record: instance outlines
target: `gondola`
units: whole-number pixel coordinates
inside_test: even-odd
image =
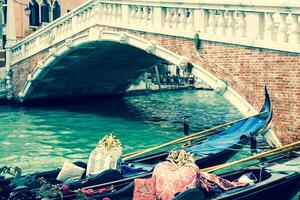
[[[195,156],[196,164],[201,168],[207,167],[226,162],[229,158],[246,144],[249,140],[249,136],[255,135],[265,129],[271,120],[272,118],[272,108],[270,98],[266,88],[265,89],[265,101],[259,115],[239,121],[226,128],[226,129],[210,137],[204,141],[194,141],[191,146],[186,149],[187,151],[192,152]],[[122,182],[124,178],[128,182],[132,182],[136,176],[150,176],[153,169],[156,164],[161,161],[164,161],[169,153],[169,149],[161,152],[135,158],[123,162],[121,172],[114,170],[108,170],[91,179],[86,179],[82,176],[82,180],[76,181],[70,184],[71,189],[76,189],[89,186],[118,180]],[[39,187],[37,179],[42,177],[50,183],[53,184],[59,184],[56,178],[60,170],[56,170],[45,172],[32,174],[22,178],[27,180],[25,180],[23,185],[19,185],[13,184],[13,179],[6,179],[4,178],[0,179],[0,194],[4,199],[8,197],[11,192],[13,192],[14,196],[25,195],[25,199],[29,199],[28,194],[32,195],[32,191]],[[76,164],[86,169],[86,164],[81,162]]]
[[[259,200],[272,199],[289,200],[300,191],[300,150],[289,152],[267,159],[254,166],[219,174],[222,178],[232,181],[236,180],[243,175],[249,176],[254,181],[246,186],[224,191],[217,189],[210,192],[206,192],[201,189],[190,189],[176,195],[173,200],[228,200]],[[115,186],[119,190],[109,193],[104,193],[91,196],[92,199],[103,199],[105,196],[112,200],[128,200],[132,199],[134,188],[134,183],[122,187]],[[72,199],[71,197],[63,199]]]

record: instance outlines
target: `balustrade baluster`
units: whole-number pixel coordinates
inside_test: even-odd
[[[168,29],[172,28],[171,27],[171,17],[172,19],[171,12],[171,8],[166,8],[165,24],[165,28]]]
[[[228,12],[227,26],[226,31],[226,35],[229,36],[235,36],[235,24],[234,15],[234,11],[228,11],[227,14]]]
[[[280,23],[278,28],[277,39],[278,42],[285,43],[288,41],[288,26],[287,21],[286,17],[287,19],[287,14],[285,13],[281,13],[279,14],[280,18]]]
[[[186,12],[187,20],[187,29],[190,31],[194,31],[194,10],[189,10]]]
[[[275,26],[273,18],[273,13],[266,13],[265,16],[266,17],[265,22],[265,27],[264,38],[265,40],[269,40],[271,41],[275,40]]]
[[[117,5],[115,4],[113,4],[113,16],[114,20],[112,21],[117,22],[118,18],[118,14]]]
[[[70,19],[66,20],[66,25],[65,23],[66,29],[65,33],[67,38],[68,37],[69,37],[71,33],[70,30]]]
[[[177,30],[178,29],[179,17],[178,9],[175,8],[171,10],[173,10],[173,16],[171,20],[172,20],[172,29]]]
[[[136,18],[136,7],[135,6],[131,6],[130,18],[129,22],[130,24],[134,24],[134,23],[136,20],[135,16]]]
[[[87,10],[84,10],[84,11],[81,18],[81,28],[85,28],[86,26],[87,12]]]
[[[293,14],[291,16],[291,26],[289,38],[289,42],[292,44],[298,44],[299,42],[299,36],[300,30],[298,18],[299,18],[299,15]]]
[[[63,24],[60,26],[62,26],[61,31],[61,39],[64,39],[65,38],[66,26],[66,22],[65,21],[61,23]]]
[[[78,25],[78,15],[77,14],[73,16],[71,20],[71,26],[72,32],[75,32]]]
[[[102,17],[103,22],[106,23],[107,19],[107,9],[106,4],[102,3],[101,5]]]
[[[118,19],[117,20],[120,24],[122,20],[122,5],[118,5],[117,9],[118,8],[117,13]]]
[[[110,22],[108,23],[112,22],[113,17],[112,14],[113,16],[112,9],[112,5],[111,4],[107,4],[107,20],[108,18],[107,22]]]
[[[137,15],[138,20],[138,24],[141,26],[143,22],[143,8],[144,7],[140,6],[138,8],[138,14],[137,12],[138,17]]]
[[[187,19],[186,14],[184,9],[180,9],[178,10],[179,18],[179,26],[178,24],[179,31],[183,31],[182,32],[186,31]]]
[[[208,32],[212,34],[215,34],[216,32],[216,20],[215,15],[216,11],[214,10],[209,10],[209,15],[208,26],[209,24],[208,28]]]
[[[146,28],[148,25],[148,11],[146,6],[144,6],[143,9],[142,20],[143,18],[143,24]]]
[[[19,59],[25,58],[26,54],[26,43],[25,43],[21,45],[20,50],[20,58]]]
[[[238,17],[237,30],[238,36],[242,37],[246,37],[246,25],[245,14],[244,12],[240,12],[238,13]]]
[[[224,11],[220,11],[220,12],[217,24],[217,34],[221,35],[225,35],[226,27],[226,23],[224,15]]]
[[[153,14],[154,16],[153,11],[153,7],[148,7],[148,11],[147,9],[148,15],[148,27],[152,27],[153,25]]]
[[[140,11],[141,13],[140,8],[138,5],[136,8],[135,19],[136,22],[134,23],[139,25],[140,23]]]
[[[100,22],[98,21],[102,20],[102,6],[100,2],[98,3],[94,6],[94,22]]]
[[[90,15],[89,25],[93,25],[95,23],[96,9],[95,11],[96,7],[94,5],[92,8],[91,6]]]

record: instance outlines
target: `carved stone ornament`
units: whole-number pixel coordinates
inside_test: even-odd
[[[180,67],[183,69],[187,67],[188,66],[188,62],[189,62],[188,58],[184,57],[183,57],[180,59],[179,66]]]
[[[56,48],[53,48],[49,49],[49,56],[58,57],[57,50]]]
[[[94,27],[90,28],[89,32],[89,36],[91,40],[98,40],[102,38],[103,30],[103,28],[99,27],[95,26],[97,27]]]
[[[149,43],[149,44],[147,48],[146,49],[147,52],[153,54],[155,53],[156,49],[156,45],[154,43],[150,42]]]
[[[48,44],[50,45],[54,42],[55,38],[55,34],[51,33],[48,38]]]
[[[19,98],[24,98],[24,96],[25,96],[23,92],[19,92],[18,94]]]
[[[101,40],[102,38],[104,29],[100,27],[98,27],[98,39]]]
[[[120,42],[124,44],[127,44],[129,39],[129,37],[126,33],[122,33],[120,37]]]
[[[27,79],[28,81],[32,81],[33,79],[32,74],[28,74]]]
[[[39,61],[37,65],[38,68],[43,69],[46,67],[43,61]]]
[[[227,83],[224,81],[219,79],[216,84],[215,89],[216,92],[222,95],[226,92],[227,88]]]
[[[65,45],[68,49],[72,49],[74,47],[74,43],[72,39],[66,39],[65,41]]]

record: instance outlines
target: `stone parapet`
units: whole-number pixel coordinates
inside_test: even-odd
[[[287,0],[278,0],[271,3],[263,1],[231,0],[233,1],[218,0],[192,1],[194,0],[174,1],[167,0],[163,2],[156,0],[145,0],[141,1],[127,0],[122,1],[108,0],[95,0],[87,2],[27,37],[12,48],[12,64],[16,63],[34,54],[68,38],[94,25],[101,25],[132,30],[189,38],[193,38],[197,32],[201,40],[212,41],[233,44],[298,53],[300,53],[300,27],[298,18],[300,14],[300,3],[295,1]]]

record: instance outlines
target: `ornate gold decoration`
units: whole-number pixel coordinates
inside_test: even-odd
[[[97,148],[103,148],[107,150],[108,151],[115,150],[113,149],[122,151],[122,147],[121,143],[118,138],[111,133],[110,135],[106,135],[102,140],[100,140],[97,146]]]
[[[187,164],[194,164],[195,162],[195,160],[193,158],[193,154],[187,152],[183,149],[179,150],[177,150],[171,151],[166,160],[170,161],[171,162],[177,166],[179,167],[183,166]]]

